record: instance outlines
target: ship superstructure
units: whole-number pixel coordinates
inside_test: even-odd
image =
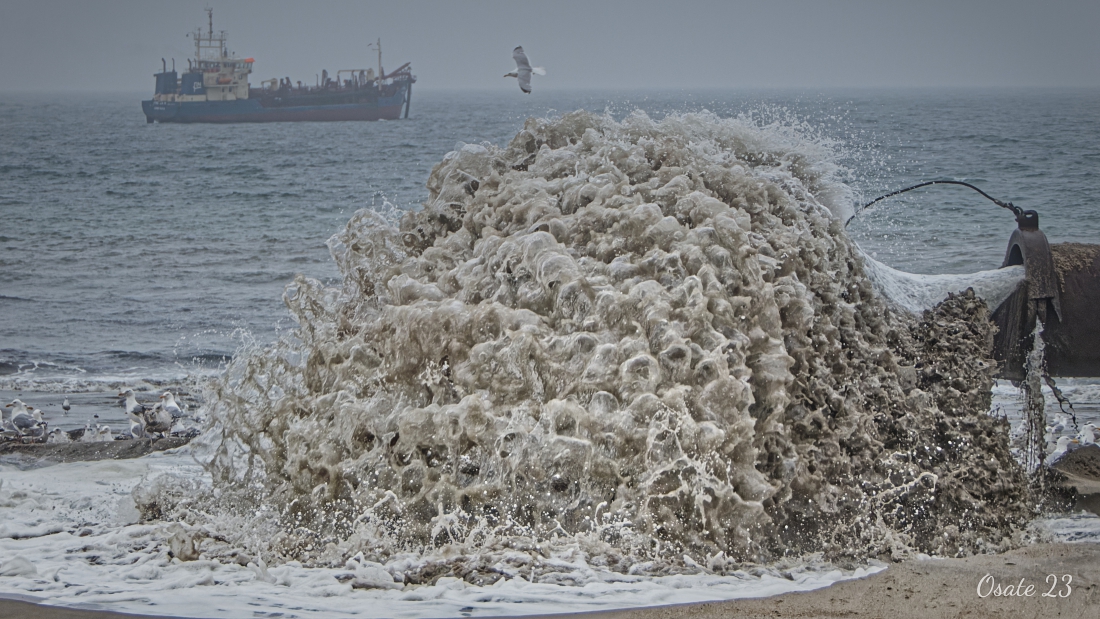
[[[380,38],[373,46],[378,53],[378,69],[341,69],[332,77],[324,70],[314,86],[291,82],[289,77],[264,80],[259,88],[251,88],[247,77],[252,73],[254,58],[237,58],[228,51],[226,31],[214,32],[212,10],[208,9],[208,29],[198,29],[191,35],[195,44],[195,58],[188,60],[187,72],[177,75],[174,59],[172,70],[168,70],[166,61],[162,58],[162,71],[155,74],[156,86],[153,99],[141,102],[148,122],[248,122],[372,120],[407,118],[411,99],[411,87],[415,80],[408,62],[387,75],[382,67]]]

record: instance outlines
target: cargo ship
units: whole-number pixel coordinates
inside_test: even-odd
[[[154,97],[141,103],[147,122],[210,123],[380,120],[408,118],[412,84],[416,81],[409,62],[388,74],[383,70],[380,39],[373,45],[378,55],[377,73],[374,68],[338,70],[333,77],[323,70],[314,85],[292,84],[290,78],[264,80],[259,88],[251,88],[248,78],[254,63],[254,58],[239,58],[227,51],[227,32],[213,30],[212,10],[207,8],[209,28],[205,33],[200,28],[194,32],[195,59],[189,59],[187,71],[179,75],[175,69],[175,60],[170,71],[162,58],[162,71],[155,74],[156,84]]]

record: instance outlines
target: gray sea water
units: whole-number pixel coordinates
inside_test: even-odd
[[[953,179],[974,183],[992,195],[1038,212],[1050,240],[1100,243],[1100,91],[1008,90],[798,92],[538,92],[528,97],[504,88],[494,92],[415,91],[410,119],[395,122],[293,123],[254,125],[147,125],[138,104],[145,95],[0,95],[0,390],[107,391],[135,382],[169,384],[213,373],[243,344],[268,342],[293,325],[281,300],[283,287],[298,273],[328,281],[337,274],[325,243],[358,208],[416,209],[427,196],[424,183],[432,166],[459,143],[506,143],[530,116],[555,116],[580,108],[621,117],[639,110],[657,119],[671,113],[708,111],[721,117],[740,116],[816,143],[853,191],[853,204],[922,180]],[[933,187],[886,201],[853,222],[848,230],[865,250],[895,268],[917,273],[962,273],[999,267],[1014,222],[1010,214],[963,187]]]

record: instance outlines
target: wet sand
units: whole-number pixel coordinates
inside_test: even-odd
[[[102,611],[81,610],[38,605],[31,602],[16,600],[0,599],[0,619],[137,619],[154,617],[147,615],[126,614]],[[156,616],[156,619],[174,619],[166,616]]]
[[[741,619],[771,617],[813,618],[824,617],[907,619],[924,619],[964,617],[1071,617],[1078,619],[1095,616],[1100,603],[1100,543],[1037,544],[999,555],[984,555],[958,559],[912,561],[891,565],[887,570],[859,580],[845,581],[824,589],[765,598],[589,613],[583,614],[590,619]],[[130,619],[147,616],[42,606],[25,601],[0,600],[0,619]],[[987,573],[1000,586],[1013,586],[1012,595],[979,597],[978,586]],[[1043,596],[1051,591],[1051,575],[1058,579],[1051,598]],[[1023,595],[1016,595],[1015,588],[1023,580]],[[1064,582],[1065,574],[1071,577],[1068,594]],[[985,594],[992,587],[987,583],[981,590]]]
[[[75,442],[63,444],[24,444],[13,441],[0,444],[0,459],[12,462],[11,457],[18,457],[29,466],[36,466],[43,463],[54,463],[84,461],[95,461],[109,459],[126,459],[142,457],[155,451],[162,451],[179,447],[188,443],[191,438],[171,436],[157,439],[117,440],[101,442]]]

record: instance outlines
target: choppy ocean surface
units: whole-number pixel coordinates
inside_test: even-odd
[[[82,98],[77,104],[42,96],[0,96],[0,367],[0,396],[19,396],[44,409],[53,426],[78,427],[92,410],[102,413],[100,421],[123,421],[112,394],[122,386],[195,389],[243,348],[267,343],[295,326],[281,300],[284,286],[299,273],[331,283],[338,275],[326,243],[358,209],[413,210],[428,196],[424,183],[432,166],[462,143],[507,143],[529,116],[553,116],[581,108],[621,118],[639,109],[652,117],[707,110],[721,117],[741,116],[770,131],[799,139],[851,189],[851,206],[921,180],[952,179],[975,183],[992,195],[1040,213],[1042,227],[1052,241],[1100,242],[1100,216],[1094,205],[1100,194],[1100,91],[787,92],[627,93],[540,93],[526,98],[505,92],[414,92],[412,118],[401,122],[245,125],[146,125],[137,102],[143,96]],[[719,576],[705,572],[648,578],[599,569],[566,552],[546,558],[571,579],[560,584],[511,578],[481,587],[451,577],[418,588],[395,584],[399,562],[384,566],[352,560],[342,568],[307,568],[293,561],[270,569],[210,559],[183,562],[168,555],[162,540],[197,535],[175,524],[139,521],[131,490],[166,472],[210,484],[188,448],[125,462],[73,463],[37,468],[22,460],[0,460],[0,503],[9,513],[0,527],[0,595],[19,595],[51,603],[137,612],[181,614],[180,603],[206,593],[186,614],[197,616],[453,616],[563,612],[758,596],[815,588],[882,568],[873,561],[853,571],[805,560]],[[914,273],[967,273],[998,268],[1014,222],[1009,213],[962,188],[940,187],[913,192],[877,205],[848,228],[863,250],[890,267]],[[1036,523],[1057,541],[1100,539],[1097,518],[1076,513]],[[1100,421],[1100,385],[1094,380],[1060,381],[1083,423]],[[1022,407],[1017,389],[1002,381],[994,390],[994,407],[1016,423]],[[75,413],[67,419],[57,409],[62,393],[72,397]]]

